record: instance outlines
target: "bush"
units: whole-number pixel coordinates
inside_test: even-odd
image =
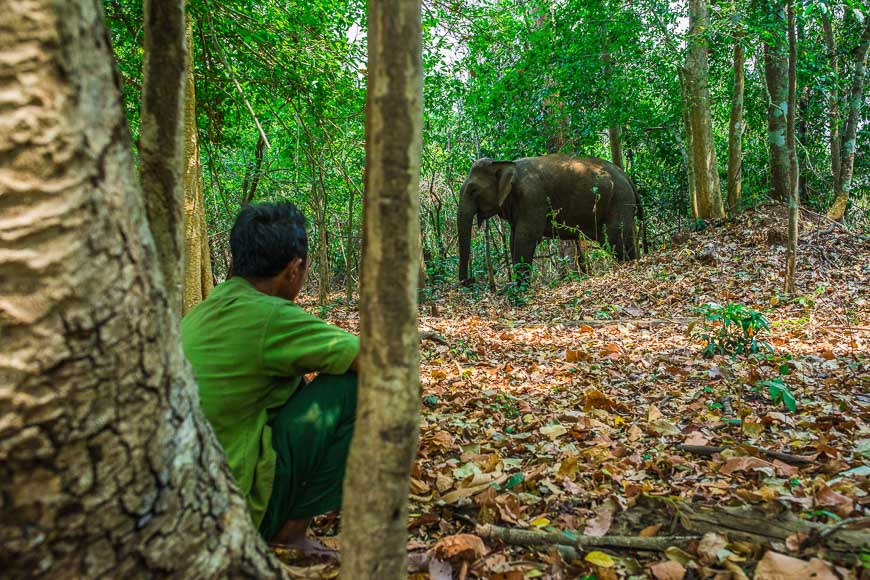
[[[748,308],[740,304],[730,303],[725,307],[716,303],[708,303],[698,308],[699,319],[692,322],[689,327],[689,333],[694,337],[699,338],[705,342],[703,353],[707,358],[719,354],[731,354],[735,355],[754,354],[763,350],[772,353],[774,349],[766,342],[758,339],[759,334],[769,330],[769,322],[765,316],[759,312]]]

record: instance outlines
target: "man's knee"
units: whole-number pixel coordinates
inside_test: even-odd
[[[349,409],[351,412],[355,412],[357,400],[358,384],[358,378],[356,374],[352,372],[348,372],[342,375],[319,375],[312,382],[310,386],[319,388],[328,389],[328,392],[342,401],[342,406]]]

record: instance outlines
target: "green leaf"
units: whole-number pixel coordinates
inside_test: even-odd
[[[514,474],[510,477],[504,485],[504,489],[510,489],[518,485],[524,481],[524,474],[522,472]]]

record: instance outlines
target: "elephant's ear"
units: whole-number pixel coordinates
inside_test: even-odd
[[[515,168],[513,162],[499,162],[504,164],[504,166],[498,169],[498,204],[500,208],[512,190],[515,177]]]

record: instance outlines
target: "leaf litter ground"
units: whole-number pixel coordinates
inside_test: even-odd
[[[514,306],[504,295],[454,290],[437,300],[438,317],[421,315],[420,329],[434,331],[448,343],[423,341],[421,373],[423,409],[419,449],[411,480],[410,547],[423,552],[462,533],[477,534],[484,524],[562,534],[567,538],[626,536],[649,538],[687,532],[673,505],[706,506],[718,511],[745,505],[774,522],[789,512],[805,520],[856,529],[858,549],[846,559],[801,532],[762,548],[757,538],[724,528],[667,549],[642,550],[582,547],[574,551],[543,545],[511,545],[488,537],[486,554],[471,553],[464,568],[456,561],[429,570],[434,577],[530,578],[703,577],[725,578],[860,575],[860,559],[870,552],[870,481],[870,376],[868,372],[870,248],[868,240],[811,219],[802,222],[796,296],[782,296],[785,247],[779,244],[786,220],[781,207],[773,206],[746,213],[736,221],[684,236],[646,257],[583,280],[535,290],[523,306]],[[702,357],[704,343],[690,332],[700,304],[738,304],[762,312],[770,321],[770,331],[757,337],[773,346],[773,354]],[[358,314],[338,307],[326,317],[347,329],[357,330]],[[295,575],[333,576],[336,568],[323,564],[315,568],[293,568]],[[771,397],[771,381],[794,397],[794,411]],[[337,530],[337,516],[318,519],[316,533],[327,536]]]

